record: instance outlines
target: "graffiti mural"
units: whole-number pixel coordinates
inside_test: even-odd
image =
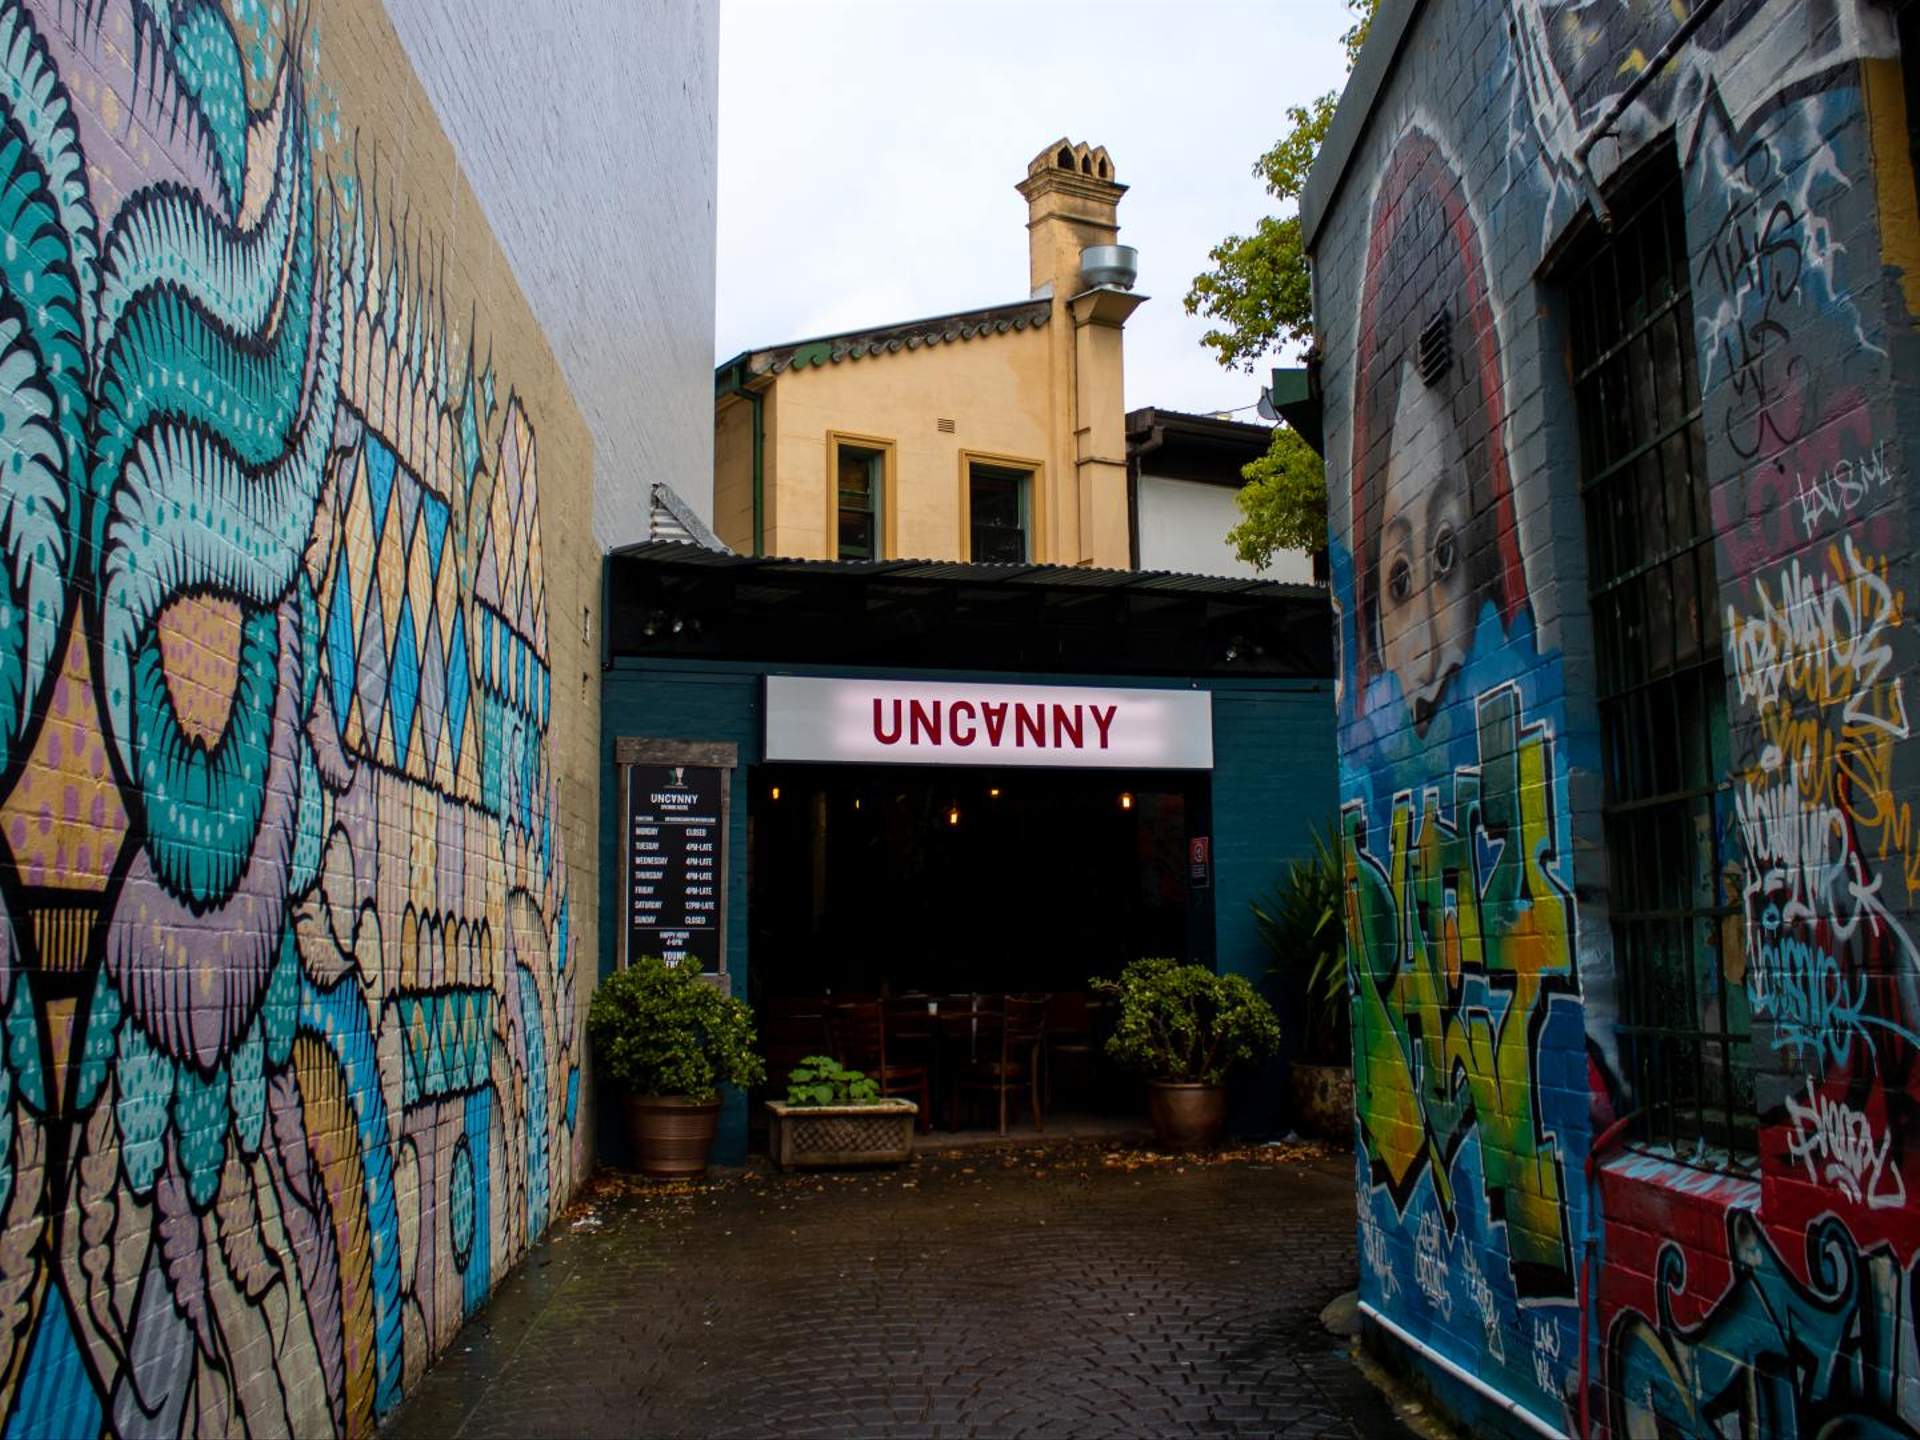
[[[1787,1268],[1751,1210],[1728,1210],[1725,1247],[1730,1278],[1710,1313],[1689,1324],[1679,1317],[1691,1287],[1686,1253],[1671,1243],[1659,1250],[1655,1320],[1633,1312],[1621,1313],[1608,1339],[1607,1367],[1612,1379],[1612,1426],[1615,1434],[1898,1435],[1908,1431],[1902,1396],[1912,1388],[1917,1374],[1912,1315],[1914,1272],[1901,1266],[1884,1243],[1865,1253],[1844,1222],[1823,1218],[1805,1231],[1804,1281]]]
[[[1583,1207],[1578,1182],[1588,1124],[1585,1095],[1564,1080],[1584,1073],[1559,662],[1538,650],[1514,513],[1501,330],[1490,293],[1482,233],[1457,170],[1434,135],[1416,124],[1393,146],[1372,212],[1353,363],[1352,546],[1334,557],[1343,623],[1342,743],[1348,951],[1353,992],[1359,1178],[1366,1268],[1362,1293],[1450,1355],[1533,1392],[1543,1413],[1558,1413],[1577,1342],[1576,1244]]]
[[[1640,1159],[1615,1169],[1606,1188],[1596,1332],[1608,1337],[1598,1367],[1614,1434],[1906,1433],[1916,1427],[1911,1289],[1920,1236],[1907,1216],[1920,1081],[1920,953],[1913,942],[1920,867],[1905,679],[1915,660],[1906,613],[1906,459],[1885,388],[1892,343],[1912,325],[1906,283],[1882,283],[1880,248],[1900,254],[1913,243],[1912,182],[1899,84],[1891,7],[1846,0],[1815,6],[1768,0],[1723,5],[1696,19],[1682,6],[1599,7],[1507,0],[1513,50],[1508,173],[1537,175],[1550,240],[1594,191],[1576,163],[1579,143],[1637,76],[1648,81],[1593,152],[1602,176],[1670,133],[1681,171],[1727,683],[1733,918],[1717,949],[1753,1020],[1758,1183]],[[1667,64],[1655,59],[1683,19],[1696,28]]]
[[[1314,256],[1328,390],[1349,970],[1354,1017],[1361,1296],[1417,1339],[1547,1423],[1594,1435],[1920,1433],[1920,1365],[1913,1320],[1920,1184],[1920,770],[1905,680],[1920,659],[1910,623],[1909,452],[1889,378],[1920,310],[1920,224],[1893,7],[1867,0],[1732,0],[1716,6],[1505,0],[1499,7],[1425,6],[1375,102],[1378,137],[1359,144]],[[1682,219],[1665,245],[1689,283],[1698,408],[1683,473],[1701,480],[1697,527],[1711,527],[1717,588],[1700,594],[1701,632],[1722,652],[1727,722],[1706,727],[1696,837],[1710,861],[1687,953],[1716,974],[1698,1028],[1741,1048],[1722,1139],[1655,1148],[1634,1138],[1642,1097],[1622,1067],[1611,907],[1635,908],[1604,851],[1595,644],[1577,568],[1586,537],[1557,534],[1584,511],[1568,317],[1555,315],[1556,267],[1597,196],[1632,194],[1647,161],[1677,168]],[[1627,1149],[1588,1159],[1595,1134],[1618,1121]],[[1480,56],[1465,78],[1445,56]]]
[[[535,422],[452,331],[424,243],[328,143],[340,133],[317,75],[319,38],[275,7],[190,0],[0,0],[0,550],[0,1016],[0,1409],[9,1435],[369,1432],[567,1196],[580,1155],[574,947],[558,818]]]

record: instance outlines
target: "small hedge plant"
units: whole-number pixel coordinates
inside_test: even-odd
[[[881,1100],[878,1083],[860,1071],[845,1068],[829,1056],[807,1056],[790,1072],[786,1103],[795,1107],[814,1107],[876,1104]]]
[[[1119,1016],[1106,1050],[1114,1060],[1166,1082],[1220,1085],[1231,1070],[1273,1054],[1281,1042],[1280,1026],[1271,1005],[1240,975],[1219,975],[1204,966],[1167,959],[1142,959],[1126,966],[1118,981],[1095,979],[1090,982],[1095,989],[1118,998]]]
[[[632,1094],[712,1100],[723,1083],[749,1088],[764,1079],[764,1064],[756,1052],[752,1012],[744,1001],[728,996],[702,978],[698,964],[673,965],[658,957],[640,957],[601,982],[591,1001],[588,1024],[598,1070]]]

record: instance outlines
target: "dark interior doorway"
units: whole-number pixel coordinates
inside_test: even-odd
[[[1194,869],[1190,842],[1211,832],[1207,774],[1022,769],[1004,772],[904,767],[762,765],[752,770],[749,818],[750,972],[756,999],[833,991],[934,993],[1085,990],[1089,975],[1115,975],[1129,959],[1164,955],[1213,963],[1210,873]]]

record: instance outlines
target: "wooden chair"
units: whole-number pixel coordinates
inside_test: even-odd
[[[759,1036],[765,1055],[769,1090],[777,1097],[785,1095],[788,1073],[806,1057],[830,1052],[831,1044],[827,1023],[825,998],[818,996],[785,996],[767,998],[759,1022]]]
[[[1008,1134],[1008,1099],[1017,1089],[1025,1088],[1035,1129],[1044,1133],[1041,1087],[1042,1046],[1045,1038],[1046,1001],[1041,997],[1009,996],[993,1009],[982,1009],[980,1023],[981,1054],[960,1082],[961,1093],[991,1092],[997,1100],[999,1134]]]
[[[918,1128],[924,1133],[931,1128],[931,1095],[927,1065],[895,1063],[889,1057],[885,1006],[878,999],[835,1005],[829,1015],[835,1058],[844,1066],[862,1071],[878,1085],[882,1096],[905,1096],[918,1099]]]
[[[1063,1057],[1081,1066],[1086,1085],[1092,1088],[1096,1055],[1092,1032],[1092,1019],[1086,991],[1056,993],[1048,999],[1045,1056],[1046,1099],[1049,1107],[1053,1105],[1055,1077],[1058,1063]]]

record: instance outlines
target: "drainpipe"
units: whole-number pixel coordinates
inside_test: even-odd
[[[1165,426],[1155,423],[1148,433],[1148,438],[1137,445],[1128,444],[1128,493],[1130,544],[1130,567],[1136,571],[1141,568],[1140,531],[1138,493],[1142,458],[1161,448],[1165,440]]]
[[[1615,1146],[1628,1127],[1642,1112],[1635,1110],[1615,1120],[1590,1144],[1585,1162],[1586,1198],[1586,1231],[1581,1262],[1579,1289],[1580,1318],[1579,1323],[1578,1440],[1587,1440],[1590,1435],[1589,1345],[1590,1337],[1590,1312],[1592,1305],[1590,1274],[1598,1233],[1594,1192],[1598,1169],[1602,1157]]]
[[[752,508],[752,555],[759,558],[764,553],[764,395],[744,384],[745,374],[745,357],[727,366],[715,391],[718,396],[734,396],[747,400],[752,410],[751,504]]]
[[[1498,1408],[1549,1440],[1568,1440],[1563,1432],[1497,1389],[1479,1376],[1461,1366],[1436,1349],[1417,1338],[1366,1301],[1360,1301],[1357,1309],[1402,1343]]]
[[[1588,131],[1576,147],[1573,158],[1580,180],[1597,217],[1606,229],[1612,230],[1612,216],[1589,164],[1592,149],[1609,134],[1626,111],[1718,6],[1720,0],[1699,0],[1666,41],[1614,100],[1605,113]]]

